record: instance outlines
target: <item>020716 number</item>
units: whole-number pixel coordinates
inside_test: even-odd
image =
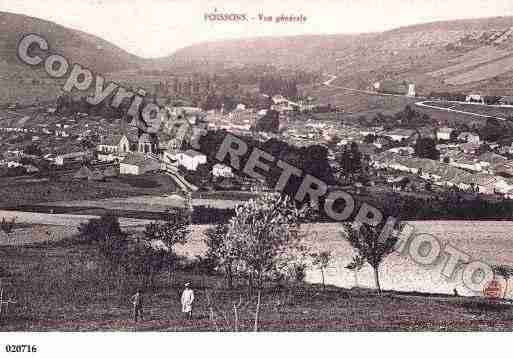
[[[15,353],[32,353],[37,352],[37,346],[35,345],[21,344],[23,345],[18,344],[14,345],[9,345],[9,344],[5,346],[5,348],[6,352]]]

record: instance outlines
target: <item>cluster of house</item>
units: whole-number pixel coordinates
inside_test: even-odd
[[[156,133],[141,133],[129,132],[113,134],[103,137],[96,148],[98,160],[106,162],[119,161],[119,174],[139,175],[153,171],[175,169],[182,167],[193,172],[197,170],[200,165],[208,163],[206,155],[192,149],[182,150],[190,144],[199,133],[200,127],[194,126],[198,124],[187,115],[194,111],[181,108],[180,111],[172,110],[173,121],[163,123],[163,130]],[[214,177],[233,177],[230,166],[218,165],[211,170]],[[178,132],[167,125],[181,128]]]
[[[7,169],[14,168],[24,168],[25,172],[29,174],[33,174],[39,172],[39,169],[33,165],[29,164],[22,164],[22,157],[32,157],[23,153],[25,152],[18,150],[14,150],[12,151],[10,150],[3,153],[3,157],[0,161],[0,167],[7,168]]]
[[[289,143],[300,147],[322,143],[330,143],[337,139],[337,145],[342,146],[352,142],[361,142],[365,136],[360,133],[360,129],[356,127],[347,125],[340,123],[321,121],[310,118],[306,119],[287,123],[287,128],[282,133],[285,141]]]
[[[249,133],[251,129],[255,124],[258,119],[266,114],[266,110],[257,111],[257,110],[249,108],[242,104],[238,104],[234,110],[228,113],[224,113],[224,111],[211,110],[206,113],[206,120],[208,124],[208,129],[212,130],[221,129],[233,132]]]
[[[373,166],[378,169],[390,169],[419,175],[423,179],[428,180],[437,185],[447,187],[456,187],[462,190],[491,194],[495,193],[502,194],[509,198],[513,198],[513,161],[494,152],[481,153],[480,148],[483,143],[480,139],[479,135],[471,132],[463,132],[457,136],[453,135],[454,130],[450,128],[440,128],[436,133],[437,140],[446,140],[436,146],[440,153],[440,161],[414,157],[414,150],[411,146],[395,147],[374,156],[373,161]]]
[[[480,94],[470,94],[465,97],[465,102],[469,103],[478,104],[483,104],[483,105],[487,104],[485,96],[484,96]],[[499,96],[492,104],[503,106],[512,106],[513,104],[513,96]]]
[[[498,193],[504,195],[509,198],[513,198],[513,180],[500,176],[489,173],[472,173],[439,161],[427,159],[401,155],[388,151],[375,155],[372,166],[378,169],[387,169],[414,174],[439,186],[451,188],[456,187],[464,191],[473,191],[481,193],[490,194]]]

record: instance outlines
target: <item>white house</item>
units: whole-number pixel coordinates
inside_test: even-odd
[[[233,172],[231,167],[221,164],[217,164],[213,166],[212,171],[212,175],[215,177],[220,177],[229,178],[233,177]]]
[[[193,150],[186,150],[188,151],[177,153],[176,157],[178,164],[183,166],[187,169],[191,171],[195,171],[200,164],[204,164],[208,161],[205,155],[197,151]]]
[[[479,103],[483,104],[485,103],[484,98],[482,95],[478,94],[471,94],[467,96],[465,101],[471,103]]]
[[[464,141],[468,143],[481,144],[480,138],[478,134],[473,133],[469,132],[462,132],[458,137],[457,139],[461,141]]]
[[[14,161],[8,161],[7,163],[7,167],[10,168],[16,168],[22,166],[22,164],[18,162]]]
[[[415,132],[414,130],[404,129],[395,129],[395,130],[385,133],[384,136],[389,138],[394,141],[402,141],[407,139],[411,137]]]
[[[126,135],[122,135],[111,135],[101,139],[101,143],[97,145],[97,151],[105,153],[126,153],[130,152],[130,143]]]
[[[439,129],[438,129],[436,133],[436,138],[439,140],[445,140],[447,141],[451,139],[451,134],[453,133],[454,129],[449,127],[443,127]]]

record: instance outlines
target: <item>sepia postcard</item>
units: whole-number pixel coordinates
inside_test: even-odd
[[[82,337],[78,352],[94,351],[95,333],[104,333],[126,351],[121,355],[135,358],[145,353],[127,350],[145,331],[157,351],[159,338],[169,343],[210,331],[209,346],[192,341],[186,353],[223,346],[226,339],[250,334],[247,345],[255,346],[255,332],[295,333],[299,345],[303,333],[344,332],[337,340],[351,341],[353,333],[365,348],[375,332],[492,332],[513,332],[513,4],[510,0],[342,0],[295,1],[101,0],[0,0],[0,353],[10,356],[39,355],[50,358],[55,347]],[[49,344],[33,334],[45,332],[62,344]],[[397,337],[408,341],[412,334]]]

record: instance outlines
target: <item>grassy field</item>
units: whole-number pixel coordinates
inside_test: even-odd
[[[244,286],[226,291],[222,278],[204,275],[194,269],[177,271],[171,277],[165,272],[156,279],[154,288],[145,292],[144,321],[134,324],[130,318],[130,297],[140,282],[140,278],[126,277],[112,271],[91,245],[63,241],[59,243],[44,243],[21,246],[0,246],[3,272],[1,278],[5,295],[16,299],[18,303],[10,306],[0,319],[0,331],[212,331],[217,329],[223,331],[234,330],[232,305],[243,297],[239,313],[239,330],[252,330],[256,303],[256,296],[248,296]],[[268,285],[263,291],[260,318],[260,329],[264,331],[322,331],[399,330],[403,331],[434,330],[513,330],[513,307],[510,303],[492,302],[482,299],[408,293],[386,292],[381,298],[369,289],[347,289],[328,287],[324,292],[320,286],[294,283],[283,286]],[[179,296],[184,281],[191,281],[197,297],[193,321],[185,320],[180,311]],[[207,302],[207,291],[214,298],[216,323],[210,320]]]
[[[14,207],[20,205],[48,202],[86,200],[111,198],[116,197],[121,198],[133,196],[169,194],[176,192],[176,186],[174,182],[170,177],[163,174],[156,174],[152,173],[139,176],[123,176],[105,181],[89,181],[85,180],[73,181],[24,182],[22,183],[17,182],[15,178],[8,178],[0,184],[0,207]]]
[[[426,105],[434,106],[453,109],[453,110],[469,112],[487,116],[496,117],[508,117],[513,115],[513,108],[509,107],[504,107],[486,106],[475,104],[451,103],[429,102],[425,102]]]

